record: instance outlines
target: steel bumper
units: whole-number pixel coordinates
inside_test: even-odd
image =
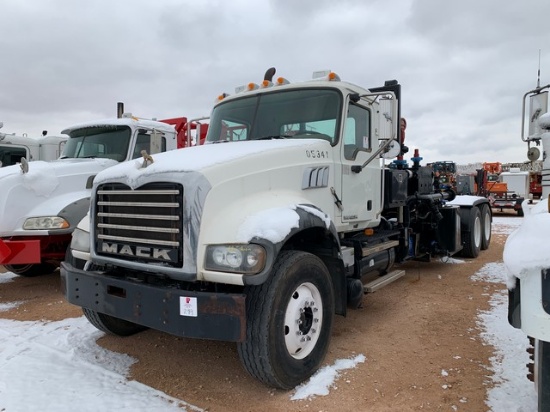
[[[246,336],[245,295],[207,292],[195,292],[141,283],[96,272],[79,270],[66,262],[61,262],[61,279],[63,292],[70,303],[121,319],[178,336],[184,337],[232,341],[244,341]]]

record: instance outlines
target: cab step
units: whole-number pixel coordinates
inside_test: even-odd
[[[363,285],[363,289],[365,294],[374,292],[389,284],[405,275],[405,270],[395,270],[370,282]]]

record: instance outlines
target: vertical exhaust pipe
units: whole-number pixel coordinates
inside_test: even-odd
[[[118,102],[117,105],[117,118],[122,118],[122,116],[124,112],[124,103],[122,102]]]

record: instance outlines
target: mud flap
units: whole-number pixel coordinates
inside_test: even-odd
[[[515,328],[521,329],[521,304],[520,279],[516,277],[516,285],[514,289],[508,291],[509,295],[508,304],[508,320],[509,324]]]

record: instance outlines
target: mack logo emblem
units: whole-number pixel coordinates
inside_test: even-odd
[[[130,256],[140,258],[146,258],[164,261],[174,262],[178,260],[173,255],[178,251],[175,249],[167,249],[143,246],[136,246],[124,244],[101,242],[100,247],[101,252],[120,255],[123,256]]]

